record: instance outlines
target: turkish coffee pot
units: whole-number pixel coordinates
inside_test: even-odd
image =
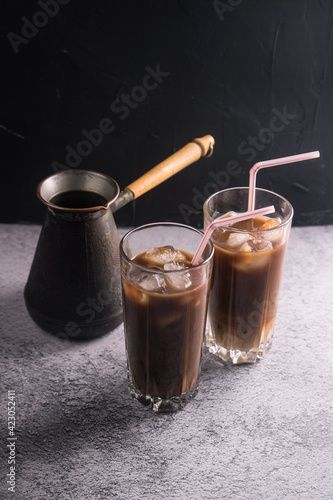
[[[213,136],[207,135],[188,144],[128,186],[121,193],[117,182],[107,175],[98,172],[85,170],[65,170],[52,175],[43,180],[37,187],[37,196],[47,209],[24,293],[27,310],[34,321],[43,329],[63,339],[78,340],[98,337],[116,328],[122,321],[122,307],[119,248],[119,238],[113,214],[117,210],[204,156],[211,156],[214,142]]]

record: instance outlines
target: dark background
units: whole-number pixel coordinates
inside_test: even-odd
[[[45,210],[35,196],[36,184],[59,168],[67,168],[66,157],[70,148],[75,151],[86,138],[82,131],[96,129],[104,118],[112,120],[113,132],[103,134],[101,142],[78,160],[76,167],[104,172],[115,178],[122,188],[193,139],[208,134],[213,135],[217,144],[211,159],[202,159],[115,214],[118,225],[135,225],[158,220],[171,220],[202,226],[202,202],[212,191],[227,187],[247,185],[249,169],[255,162],[315,150],[320,150],[321,159],[260,171],[256,185],[276,191],[288,198],[295,208],[294,225],[332,224],[333,220],[332,185],[333,130],[332,67],[333,1],[265,0],[229,0],[217,2],[200,0],[164,1],[65,0],[7,1],[1,3],[2,84],[0,133],[2,150],[0,222],[41,222]],[[143,92],[139,89],[148,73],[147,67],[164,73],[156,88]],[[121,112],[115,100],[131,94],[131,106]]]

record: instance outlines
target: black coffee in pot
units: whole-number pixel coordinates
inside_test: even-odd
[[[106,198],[96,192],[80,190],[71,190],[73,191],[68,191],[57,194],[50,199],[50,202],[53,204],[63,208],[79,209],[84,208],[89,208],[97,206],[105,206],[107,202]]]

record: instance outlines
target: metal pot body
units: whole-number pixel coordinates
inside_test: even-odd
[[[94,338],[111,331],[122,322],[122,309],[119,256],[119,237],[110,206],[119,194],[119,188],[116,182],[107,176],[93,172],[82,171],[65,171],[45,179],[37,188],[37,195],[47,207],[46,213],[24,294],[27,308],[34,321],[45,330],[62,338],[74,340]],[[56,196],[77,191],[99,194],[107,201],[103,206],[85,206],[83,201],[81,208],[59,206],[52,201]]]

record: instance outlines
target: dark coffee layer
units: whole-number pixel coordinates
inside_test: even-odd
[[[271,243],[269,249],[256,251],[240,251],[240,248],[228,248],[228,239],[231,233],[228,229],[213,235],[213,240],[215,248],[214,267],[209,305],[209,313],[211,332],[217,344],[227,349],[245,351],[257,348],[261,343],[265,342],[272,332],[277,308],[278,296],[286,250],[286,243],[282,243],[282,235]],[[257,217],[257,221],[251,221],[248,225],[244,222],[234,227],[250,230],[258,228],[265,220]],[[249,248],[260,246],[261,240],[265,245],[265,237],[262,232],[259,240],[254,239]]]
[[[95,192],[80,190],[73,190],[60,193],[52,197],[50,200],[51,203],[62,208],[67,208],[74,209],[91,208],[97,206],[106,206],[107,200],[103,196]]]
[[[129,368],[134,386],[143,394],[166,399],[187,392],[193,388],[198,378],[200,365],[205,325],[207,296],[209,283],[204,281],[204,269],[198,269],[192,274],[197,274],[196,284],[192,283],[187,290],[178,290],[168,285],[163,292],[151,292],[144,290],[130,280],[123,279],[123,297],[126,343]],[[142,263],[142,256],[134,260]],[[187,258],[191,261],[192,256],[186,254]]]

